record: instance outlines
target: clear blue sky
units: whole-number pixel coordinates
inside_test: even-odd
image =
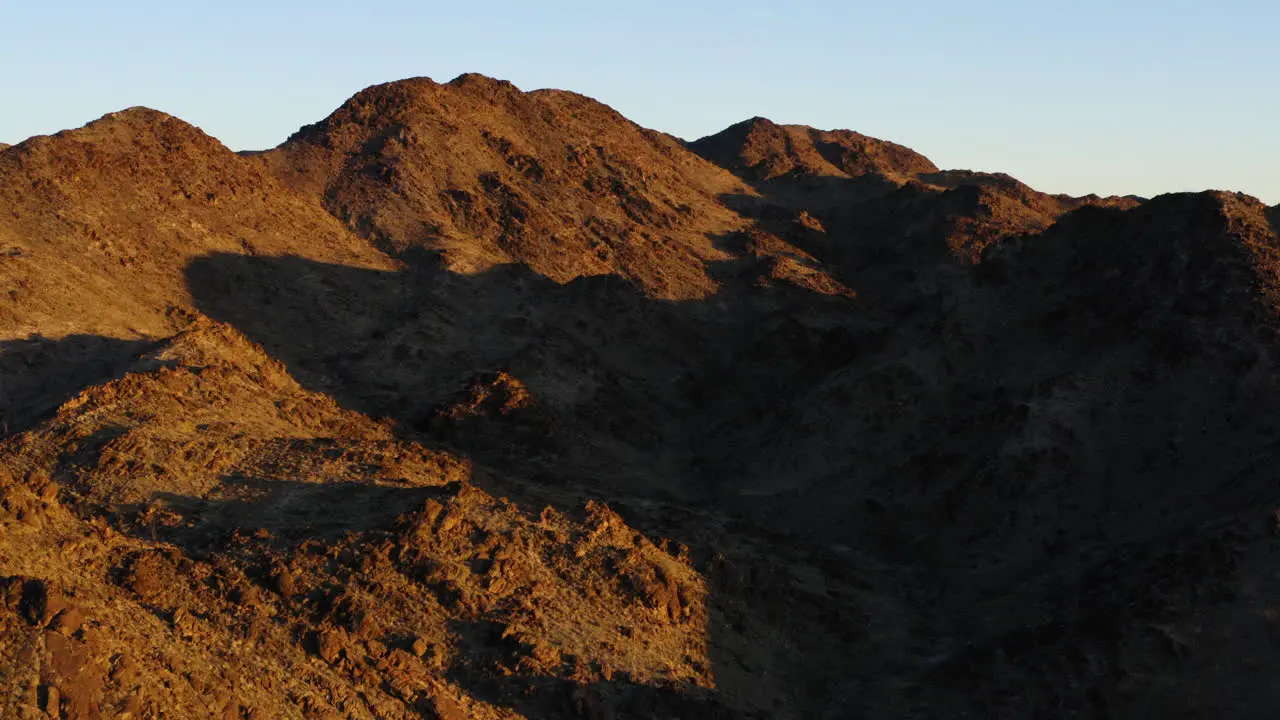
[[[322,118],[357,90],[371,84],[422,74],[443,81],[469,70],[511,80],[525,90],[553,86],[592,95],[648,127],[693,139],[754,115],[826,128],[849,128],[912,146],[942,166],[1006,171],[1047,192],[1153,193],[1210,188],[1242,190],[1276,204],[1280,195],[1280,2],[1188,2],[927,0],[746,2],[395,2],[129,2],[0,0],[0,143],[80,125],[109,111],[141,103],[194,123],[236,150],[273,147],[301,125]]]

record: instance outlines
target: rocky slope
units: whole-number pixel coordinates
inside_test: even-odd
[[[1276,209],[1230,192],[1150,199],[1048,196],[1003,175],[940,170],[920,154],[881,140],[754,119],[690,144],[637,126],[594,100],[468,75],[442,85],[421,78],[369,88],[270,152],[238,155],[182,120],[138,108],[0,151],[0,397],[0,715],[7,717],[482,717],[1269,717],[1276,711],[1273,541],[1280,498],[1268,477],[1277,425],[1275,351],[1280,259]]]
[[[261,160],[287,183],[321,198],[327,208],[385,251],[401,252],[414,247],[439,252],[450,269],[470,273],[513,261],[560,282],[584,275],[614,274],[633,280],[654,297],[702,297],[716,286],[703,269],[706,262],[724,258],[711,237],[740,223],[718,200],[718,195],[741,191],[741,184],[719,169],[687,153],[675,139],[634,125],[605,105],[572,93],[551,90],[525,94],[509,83],[467,74],[442,86],[424,78],[372,87],[356,95],[324,121],[305,127]]]

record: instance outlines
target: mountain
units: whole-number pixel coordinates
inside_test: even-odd
[[[758,181],[766,181],[789,175],[806,175],[852,177],[875,174],[891,178],[909,178],[921,173],[934,173],[939,169],[928,159],[906,147],[846,130],[823,131],[805,126],[778,125],[767,119],[758,117],[734,125],[716,134],[690,143],[689,147],[703,157],[742,176]]]
[[[797,212],[822,214],[825,227],[843,236],[883,233],[895,247],[927,226],[930,234],[942,233],[952,251],[973,261],[984,246],[1010,235],[1043,231],[1064,213],[1086,205],[1131,207],[1137,204],[1132,198],[1115,198],[1051,196],[1038,192],[1007,175],[958,170],[940,171],[930,160],[908,148],[846,130],[825,132],[804,126],[778,125],[764,118],[754,118],[687,145],[699,155],[735,173],[772,202]]]
[[[60,326],[74,331],[160,333],[172,325],[155,315],[167,303],[180,301],[185,291],[181,270],[188,259],[219,250],[268,255],[290,253],[337,262],[375,262],[380,253],[367,248],[313,199],[291,191],[196,128],[168,115],[144,108],[133,108],[104,117],[77,130],[29,140],[0,155],[0,189],[8,211],[0,221],[6,242],[6,284],[25,289],[5,307],[5,325],[36,331]],[[97,303],[80,302],[91,291]]]
[[[142,343],[171,335],[189,323],[191,303],[183,268],[194,259],[217,251],[269,256],[292,255],[362,267],[391,268],[394,262],[362,241],[311,198],[297,194],[194,127],[160,112],[134,107],[99,119],[80,129],[28,140],[0,155],[0,197],[7,211],[0,218],[0,277],[9,290],[0,308],[6,350],[0,358],[0,379],[9,400],[0,417],[10,428],[21,426],[88,381],[106,379],[125,365]]]
[[[1279,496],[1268,474],[1280,420],[1275,367],[1280,281],[1279,210],[1232,192],[1112,198],[1045,195],[1006,175],[942,169],[911,149],[863,135],[750,120],[691,143],[640,127],[590,98],[467,74],[443,85],[422,77],[370,87],[270,151],[236,154],[185,121],[138,107],[0,152],[0,396],[0,717],[440,718],[1255,717],[1276,711],[1272,553]]]
[[[686,153],[674,138],[641,128],[604,105],[579,95],[558,91],[522,92],[509,83],[465,74],[443,86],[423,78],[372,87],[357,94],[325,120],[300,130],[281,146],[259,157],[285,182],[322,198],[326,208],[383,250],[399,253],[413,247],[440,253],[449,268],[471,273],[507,263],[518,263],[560,282],[591,275],[618,275],[635,282],[656,297],[703,297],[715,287],[703,268],[708,261],[724,258],[710,237],[741,225],[739,219],[718,201],[718,195],[742,191],[741,185],[720,169]]]

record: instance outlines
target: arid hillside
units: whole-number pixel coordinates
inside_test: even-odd
[[[0,718],[1022,718],[1273,717],[1280,708],[1275,558],[1280,492],[1270,475],[1280,423],[1276,328],[1280,327],[1280,210],[1230,192],[1116,198],[1048,196],[1006,175],[942,169],[911,149],[859,134],[749,120],[692,143],[644,128],[582,95],[465,75],[442,85],[422,77],[368,88],[270,151],[238,154],[180,119],[139,107],[0,150],[0,561]]]

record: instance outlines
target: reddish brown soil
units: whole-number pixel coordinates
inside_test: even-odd
[[[369,88],[270,152],[237,155],[184,121],[138,107],[0,151],[0,718],[527,718],[1272,717],[1279,708],[1275,550],[1280,495],[1270,474],[1280,422],[1275,333],[1280,302],[1280,212],[1239,194],[1211,192],[1143,199],[1046,196],[1005,175],[941,170],[912,150],[855,133],[776,125],[758,117],[691,144],[639,127],[592,99],[466,75],[444,85],[420,78]]]

